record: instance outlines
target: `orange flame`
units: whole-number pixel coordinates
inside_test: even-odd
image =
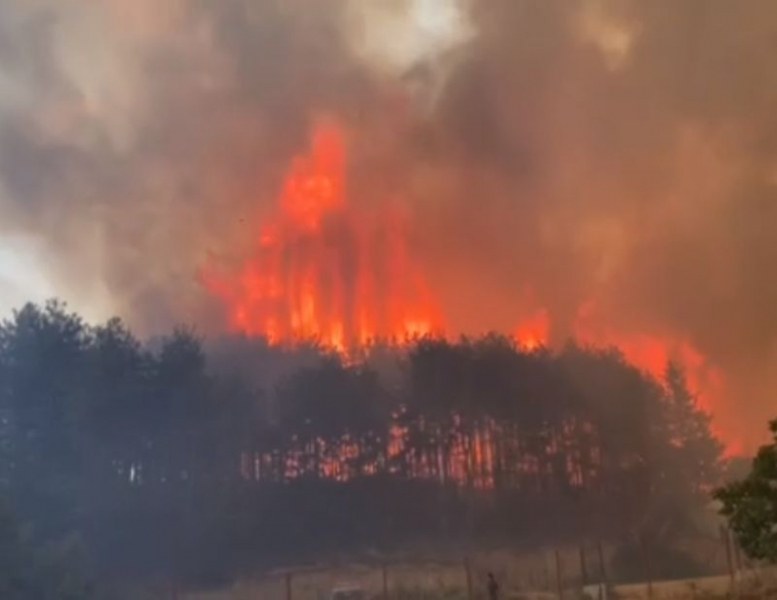
[[[515,330],[514,337],[519,347],[530,352],[537,350],[543,347],[547,347],[549,342],[550,320],[547,310],[541,309],[536,312],[528,318],[522,320],[519,325]]]
[[[313,133],[308,153],[294,159],[282,186],[276,215],[258,231],[255,254],[236,275],[225,277],[208,270],[203,277],[204,285],[226,303],[231,329],[251,335],[264,335],[272,345],[312,339],[342,352],[378,338],[399,339],[426,335],[440,327],[442,319],[419,267],[413,261],[407,246],[408,222],[397,208],[370,215],[348,207],[346,183],[346,148],[343,133],[334,123],[320,123]]]
[[[596,319],[595,303],[589,302],[579,309],[575,335],[583,343],[602,347],[615,346],[623,355],[626,361],[662,382],[668,362],[672,361],[684,370],[689,391],[695,395],[697,406],[706,413],[713,414],[714,407],[725,405],[725,384],[722,370],[712,363],[687,339],[672,333],[642,333],[617,331],[601,323],[602,319]],[[712,431],[725,445],[726,455],[733,456],[741,453],[743,445],[736,435],[726,427],[726,423],[719,419],[712,421]]]
[[[346,142],[342,130],[333,122],[321,122],[314,131],[307,151],[293,160],[281,187],[276,213],[257,230],[253,256],[234,273],[224,274],[207,268],[201,277],[206,288],[225,303],[231,330],[264,337],[272,344],[291,344],[312,339],[347,356],[353,350],[380,338],[397,341],[442,331],[443,317],[422,272],[409,249],[409,219],[395,206],[371,214],[348,205]],[[600,325],[607,320],[597,319],[590,302],[580,309],[574,333],[581,342],[598,346],[617,346],[628,361],[660,380],[669,359],[676,361],[685,369],[689,386],[698,396],[700,406],[707,411],[724,404],[723,375],[688,341],[669,335],[623,333]],[[551,315],[542,307],[520,321],[512,334],[519,348],[529,353],[550,345]],[[728,453],[735,453],[740,446],[719,421],[714,422],[715,430],[727,443]],[[401,435],[395,431],[394,452],[401,446]]]
[[[607,319],[597,315],[595,302],[587,302],[580,308],[573,332],[576,339],[582,344],[600,347],[615,347],[620,351],[626,361],[659,381],[663,380],[668,362],[672,361],[684,370],[689,389],[695,396],[698,407],[709,414],[713,414],[713,408],[725,405],[726,396],[725,383],[722,370],[712,364],[691,342],[676,335],[620,331],[608,326]],[[520,321],[513,334],[517,346],[525,351],[531,352],[550,345],[551,318],[547,310],[541,308]],[[717,419],[712,422],[712,431],[725,445],[726,455],[731,456],[742,454],[744,444],[723,420]]]

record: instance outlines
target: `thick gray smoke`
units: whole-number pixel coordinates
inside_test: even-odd
[[[211,254],[226,262],[243,254],[272,202],[288,158],[305,143],[311,120],[322,113],[339,117],[351,136],[351,201],[368,203],[401,198],[415,217],[413,247],[438,294],[452,331],[512,330],[524,315],[544,306],[551,313],[555,341],[571,334],[582,307],[594,305],[597,320],[618,331],[685,338],[727,373],[728,402],[715,411],[741,437],[777,410],[777,280],[771,275],[777,259],[777,74],[773,59],[777,37],[777,5],[771,0],[608,1],[604,0],[350,0],[102,0],[3,0],[0,4],[0,239],[38,264],[54,291],[95,312],[117,312],[148,333],[176,321],[196,322],[204,331],[221,327],[219,308],[200,287],[195,273]]]

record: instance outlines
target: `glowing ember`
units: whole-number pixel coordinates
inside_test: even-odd
[[[264,335],[273,345],[312,339],[340,351],[381,338],[399,340],[427,334],[440,327],[442,319],[431,297],[423,275],[407,250],[407,222],[396,209],[370,214],[356,211],[347,203],[345,145],[342,132],[333,123],[321,123],[313,134],[308,154],[294,160],[283,183],[276,215],[259,229],[255,253],[238,274],[226,277],[208,270],[203,277],[206,287],[225,301],[232,329],[252,335]]]

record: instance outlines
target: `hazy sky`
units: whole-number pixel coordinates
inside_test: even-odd
[[[31,244],[22,239],[16,239],[12,237],[6,237],[0,240],[0,285],[3,291],[0,297],[0,315],[7,316],[13,308],[17,308],[25,302],[30,301],[40,302],[56,294],[55,290],[46,277],[43,266],[35,256],[35,251]]]

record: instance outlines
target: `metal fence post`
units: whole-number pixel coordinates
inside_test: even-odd
[[[464,559],[464,565],[466,577],[467,593],[468,600],[474,600],[473,589],[473,585],[471,571],[471,567],[469,557]]]
[[[731,548],[730,543],[730,539],[728,531],[725,527],[721,525],[720,530],[721,540],[724,546],[725,550],[727,566],[729,571],[730,581],[732,588],[735,580]]]
[[[647,588],[648,599],[653,597],[652,567],[650,554],[648,546],[643,537],[640,535],[639,542],[642,552]]]
[[[287,572],[285,576],[286,599],[287,600],[292,600],[292,572]]]
[[[561,567],[561,561],[558,549],[554,549],[555,564],[556,586],[559,600],[563,600],[562,572]]]
[[[601,580],[605,587],[609,588],[609,584],[606,566],[605,563],[602,543],[600,540],[597,544],[597,548],[599,561],[600,571]]]
[[[742,569],[743,571],[744,566],[740,549],[738,541],[731,530],[729,530],[729,533],[734,556],[734,563],[736,568],[737,576],[741,577]]]

